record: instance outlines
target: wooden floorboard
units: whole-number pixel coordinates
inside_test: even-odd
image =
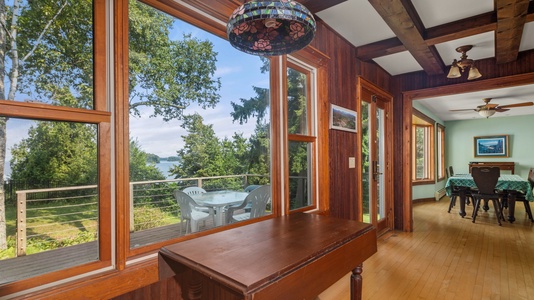
[[[414,204],[414,232],[390,232],[378,239],[378,252],[364,263],[363,274],[363,299],[534,299],[534,224],[528,220],[523,205],[516,205],[516,223],[503,222],[503,227],[498,225],[492,210],[479,213],[476,223],[472,223],[470,218],[460,218],[457,207],[447,214],[448,198],[444,198],[440,201]],[[472,207],[468,206],[466,210],[469,216]],[[349,299],[348,290],[343,299]]]

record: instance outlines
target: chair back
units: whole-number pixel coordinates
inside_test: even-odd
[[[449,166],[449,174],[450,176],[454,176],[454,174],[453,167],[451,166]]]
[[[174,196],[180,209],[182,218],[185,219],[191,219],[191,215],[193,207],[197,206],[196,205],[195,201],[187,194],[182,191],[178,190],[174,190]]]
[[[445,168],[446,176],[446,178],[449,178],[450,177],[448,168]]]
[[[266,207],[267,203],[271,200],[271,189],[270,185],[265,185],[251,191],[249,195],[246,198],[244,202],[251,203],[250,219],[255,218],[265,215]]]
[[[195,195],[205,193],[207,192],[202,188],[198,187],[186,187],[188,188],[184,188],[183,191],[185,193],[188,195]]]
[[[480,194],[495,194],[495,188],[497,183],[500,176],[500,167],[472,167],[472,173],[473,179],[478,189]]]
[[[244,190],[244,191],[249,193],[254,190],[262,186],[260,185],[248,185]]]

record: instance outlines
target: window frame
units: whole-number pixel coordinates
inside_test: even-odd
[[[436,137],[437,146],[436,144],[437,154],[437,171],[436,178],[437,176],[437,181],[441,181],[446,179],[445,164],[445,126],[439,123],[436,123],[437,139]]]
[[[412,117],[412,167],[412,185],[432,184],[435,183],[435,140],[435,121],[421,112],[413,108]],[[416,129],[418,128],[424,128],[425,132],[424,137],[424,157],[425,163],[424,168],[425,178],[417,178],[417,167],[416,150],[417,140]],[[414,121],[415,119],[419,119],[419,124]]]
[[[312,92],[315,85],[315,79],[313,67],[308,68],[296,60],[292,59],[288,59],[286,66],[282,75],[285,84],[284,93],[283,109],[285,114],[284,123],[287,132],[288,121],[289,113],[288,115],[287,86],[287,70],[290,68],[303,74],[306,75],[306,124],[306,130],[307,134],[291,134],[287,133],[286,157],[288,158],[285,164],[285,172],[287,180],[284,182],[286,192],[285,194],[284,209],[291,214],[304,211],[312,210],[317,208],[316,189],[316,166],[317,140],[315,126],[315,108],[314,103],[316,102],[314,93]],[[308,171],[309,177],[309,198],[311,203],[306,206],[294,209],[290,209],[289,185],[289,153],[288,148],[289,142],[295,142],[308,143],[311,150],[308,157],[308,162],[310,166]]]
[[[2,116],[7,117],[49,121],[72,122],[93,124],[97,125],[98,169],[99,220],[98,231],[99,259],[96,261],[23,279],[5,284],[0,292],[0,297],[12,293],[61,280],[68,280],[75,276],[94,271],[104,270],[112,266],[112,198],[110,184],[112,179],[111,172],[111,151],[112,147],[111,126],[112,115],[108,106],[107,95],[108,76],[107,71],[107,57],[106,20],[107,12],[105,0],[93,0],[93,74],[100,74],[93,77],[93,109],[74,108],[40,103],[22,102],[7,100],[0,100],[0,111]],[[39,260],[34,263],[39,265]]]

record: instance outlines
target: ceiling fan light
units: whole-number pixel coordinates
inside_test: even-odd
[[[466,79],[470,80],[477,79],[481,77],[482,77],[481,73],[479,72],[477,68],[473,65],[470,69],[469,71],[468,78]]]
[[[495,110],[492,110],[485,109],[478,111],[479,115],[486,118],[490,118],[489,117],[494,115],[495,114]]]
[[[447,76],[447,78],[457,78],[461,77],[460,69],[459,68],[455,59],[452,64],[449,72]]]

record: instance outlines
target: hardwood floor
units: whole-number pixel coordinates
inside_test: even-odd
[[[437,202],[425,202],[414,205],[414,233],[391,232],[379,238],[377,253],[364,263],[363,276],[364,284],[363,299],[534,299],[534,223],[530,222],[521,203],[516,204],[516,223],[503,222],[503,226],[498,226],[492,208],[487,212],[480,212],[474,225],[469,217],[462,219],[458,214],[458,206],[453,209],[449,215],[447,211],[449,200],[446,196]],[[472,206],[467,206],[466,211],[469,216],[472,211]]]
[[[448,214],[449,197],[444,197],[440,201],[425,202],[414,204],[414,232],[389,232],[378,239],[378,252],[363,264],[363,299],[377,300],[388,299],[453,299],[457,300],[472,299],[534,299],[534,224],[527,217],[522,203],[516,204],[516,221],[512,224],[504,221],[502,226],[498,226],[491,204],[488,212],[480,212],[474,225],[469,218],[461,218],[458,214],[458,205]],[[350,273],[320,296],[315,300],[347,300],[351,298],[348,284]],[[472,206],[467,206],[466,211],[469,216],[472,211]]]

